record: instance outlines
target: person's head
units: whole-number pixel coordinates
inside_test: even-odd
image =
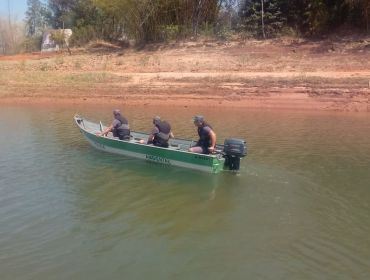
[[[114,118],[117,118],[121,116],[120,110],[119,109],[115,109],[114,111],[113,109],[113,114]]]
[[[161,121],[161,118],[159,116],[155,116],[153,119],[153,123],[154,125],[158,125]]]
[[[198,127],[204,126],[203,125],[205,121],[204,122],[204,117],[199,115],[193,117],[194,125]]]

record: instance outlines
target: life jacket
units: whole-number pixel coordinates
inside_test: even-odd
[[[118,137],[121,140],[128,140],[130,137],[130,130],[128,122],[128,120],[124,117],[120,115],[119,115],[114,118],[120,122],[120,126],[116,127],[118,128],[113,128],[113,130],[112,132],[114,137]]]
[[[164,147],[168,147],[168,142],[170,138],[171,128],[170,124],[168,122],[164,121],[160,121],[154,125],[158,128],[159,132],[154,135],[153,144],[153,145],[158,146]]]
[[[203,149],[208,150],[208,146],[209,148],[211,144],[211,139],[209,131],[208,132],[206,128],[208,128],[212,129],[211,125],[204,123],[205,124],[201,127],[198,127],[198,131],[199,139],[197,145],[203,147]]]

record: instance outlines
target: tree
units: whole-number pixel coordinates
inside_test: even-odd
[[[54,28],[62,28],[69,27],[69,28],[73,26],[74,22],[73,8],[75,7],[77,1],[75,0],[48,0],[48,7],[50,11],[51,15],[51,20],[50,18],[51,23]]]
[[[286,21],[282,14],[280,9],[278,0],[264,1],[266,0],[246,0],[243,5],[241,9],[241,16],[243,23],[244,29],[245,29],[255,36],[261,36],[264,38],[269,37],[273,37],[277,35],[283,26]]]
[[[305,18],[307,23],[308,29],[308,33],[311,35],[318,33],[322,31],[327,27],[328,27],[329,15],[329,10],[328,6],[324,0],[310,0],[307,6],[305,14]]]
[[[193,35],[197,36],[198,34],[199,25],[202,23],[206,22],[210,22],[210,23],[214,22],[217,16],[219,9],[218,1],[210,0],[194,0],[190,2],[192,5],[192,27]]]
[[[31,36],[40,35],[47,24],[47,10],[45,6],[38,0],[27,0],[28,10],[27,8],[25,21],[26,23],[26,31],[28,36]]]
[[[347,4],[349,4],[352,9],[360,11],[359,15],[360,13],[361,20],[366,27],[367,32],[369,32],[370,30],[370,0],[346,0]]]
[[[24,26],[22,23],[17,21],[10,16],[7,18],[0,16],[0,53],[5,54],[13,54],[18,52],[21,43],[24,39]]]

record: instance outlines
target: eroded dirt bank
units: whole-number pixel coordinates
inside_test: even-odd
[[[123,49],[103,43],[95,44],[84,50],[75,50],[72,56],[64,54],[44,55],[37,54],[8,57],[0,57],[0,103],[107,103],[137,105],[155,105],[243,107],[311,110],[370,111],[370,40],[362,38],[358,40],[352,40],[310,42],[295,40],[232,42],[226,43],[202,41],[150,46],[143,50]]]

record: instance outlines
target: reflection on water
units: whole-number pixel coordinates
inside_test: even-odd
[[[370,274],[370,239],[368,233],[370,229],[370,172],[370,120],[367,115],[355,114],[311,113],[228,110],[201,110],[214,127],[220,140],[231,135],[248,139],[250,153],[244,162],[239,176],[227,173],[216,175],[169,167],[103,153],[94,149],[87,144],[73,124],[72,117],[76,111],[95,120],[110,122],[111,107],[44,108],[34,107],[0,107],[0,249],[0,261],[1,279],[209,279],[367,279]],[[151,127],[151,117],[158,114],[170,121],[177,137],[196,137],[191,117],[199,111],[193,108],[130,108],[123,108],[134,129],[149,131]]]

